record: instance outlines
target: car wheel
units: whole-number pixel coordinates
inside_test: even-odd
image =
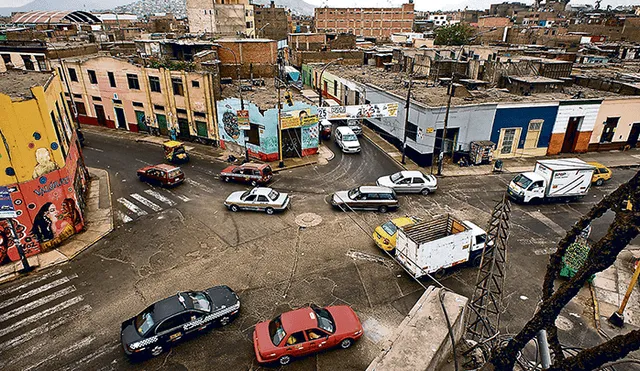
[[[230,318],[227,316],[223,316],[219,321],[220,326],[225,326],[230,323]]]
[[[287,355],[282,357],[279,360],[280,365],[286,365],[290,363],[291,359],[291,357]]]
[[[151,356],[155,357],[158,356],[163,353],[164,349],[161,345],[157,345],[152,348],[151,348],[150,352]]]
[[[478,267],[480,266],[482,259],[482,254],[479,254],[473,258],[472,262],[471,262],[473,266]]]
[[[421,194],[426,196],[427,195],[430,193],[428,189],[426,188],[422,190],[421,193]]]
[[[267,207],[269,208],[265,208],[267,209],[265,210],[268,215],[270,215],[274,214],[274,209],[270,207]]]
[[[446,272],[444,268],[441,268],[434,272],[432,276],[436,279],[438,280],[444,278]]]
[[[350,347],[353,343],[353,340],[351,339],[345,339],[341,341],[340,346],[342,349],[346,349]]]
[[[232,205],[231,204],[230,209],[232,212],[236,212],[239,211],[239,207],[236,205]]]
[[[225,176],[225,177],[222,178],[224,182],[227,182],[227,184],[230,180],[230,178]]]
[[[380,213],[386,213],[388,211],[388,207],[383,205],[384,206],[380,206],[378,210],[379,210]]]
[[[251,186],[256,187],[258,185],[257,182],[258,181],[253,180],[255,181],[251,181]]]
[[[595,184],[598,186],[600,186],[604,183],[603,179],[598,179]]]

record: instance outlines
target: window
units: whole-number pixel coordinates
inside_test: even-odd
[[[253,202],[255,201],[257,196],[255,195],[251,195],[247,196],[244,200],[244,201],[249,202]]]
[[[274,190],[272,190],[269,194],[269,198],[274,201],[277,200],[280,195],[280,193]]]
[[[156,333],[161,333],[175,328],[180,326],[184,324],[184,319],[183,321],[182,315],[176,315],[166,320],[161,324],[160,324],[156,330]]]
[[[599,143],[612,142],[619,119],[619,117],[610,117],[605,121],[602,135]]]
[[[149,81],[150,89],[152,92],[156,92],[160,93],[161,91],[161,87],[159,77],[151,76],[149,76]]]
[[[407,129],[406,127],[407,132],[406,134],[407,138],[412,140],[415,142],[417,142],[417,133],[418,129],[417,125],[414,124],[410,122],[407,123]]]
[[[206,113],[194,111],[193,113],[194,117],[197,117],[206,118]]]
[[[129,89],[140,90],[140,84],[139,86],[138,76],[135,74],[127,74],[127,78],[128,84]]]
[[[250,129],[248,131],[244,131],[247,136],[247,142],[254,145],[259,146],[260,146],[260,143],[259,126],[260,125],[251,123],[250,125]]]
[[[161,105],[154,105],[154,109],[160,111],[164,111],[165,109],[165,107]]]
[[[120,105],[122,104],[122,100],[116,99],[112,99],[113,103],[116,104],[120,104]]]
[[[95,101],[102,101],[101,97],[97,96],[92,96],[92,100]]]
[[[135,321],[135,326],[139,334],[142,335],[146,334],[154,325],[154,320],[152,314],[152,307],[149,307],[143,312],[136,316]]]
[[[27,70],[35,70],[35,66],[32,60],[30,55],[23,55],[20,57],[22,57],[24,65],[24,68]]]
[[[115,77],[113,72],[107,72],[109,81],[111,87],[116,87],[116,82]]]
[[[503,129],[503,139],[501,148],[500,153],[503,154],[508,154],[512,153],[515,140],[516,131],[515,127],[510,129]]]
[[[187,111],[184,109],[177,108],[176,111],[177,114],[187,115]]]
[[[195,121],[196,127],[196,131],[198,136],[203,137],[208,137],[207,123],[202,121]]]
[[[184,96],[184,89],[183,85],[182,80],[181,78],[172,78],[172,86],[174,95]]]
[[[302,331],[300,332],[295,333],[291,335],[290,335],[286,342],[286,345],[289,346],[305,342],[305,340],[303,332]]]
[[[210,302],[204,293],[200,292],[191,292],[187,294],[191,300],[193,304],[193,308],[197,310],[208,312],[211,310],[211,304]]]
[[[48,70],[44,56],[36,56],[36,62],[37,60],[39,70],[42,71]]]
[[[144,107],[143,103],[139,102],[134,102],[136,101],[132,102],[132,105],[135,107]]]
[[[88,75],[90,83],[92,84],[96,84],[98,83],[96,73],[94,70],[87,70]]]
[[[5,65],[9,63],[11,63],[11,58],[10,54],[3,54],[1,55],[3,60],[3,61],[5,64]]]
[[[268,203],[268,200],[266,196],[262,195],[258,196],[258,197],[257,201],[261,203]]]
[[[85,106],[83,102],[75,102],[77,113],[80,115],[87,115]]]
[[[77,74],[75,69],[73,68],[68,68],[69,77],[71,81],[77,82],[78,80]]]
[[[413,178],[413,182],[411,183],[416,184],[423,184],[425,183],[423,179],[421,178],[415,177],[417,178]]]
[[[73,97],[75,98],[82,99],[82,95],[80,94],[75,94],[74,92]]]
[[[200,82],[196,80],[192,80],[191,83],[192,87],[195,88],[199,88],[200,86]]]
[[[336,80],[334,80],[333,85],[333,89],[334,93],[332,94],[335,96],[337,96],[337,87],[338,85]]]

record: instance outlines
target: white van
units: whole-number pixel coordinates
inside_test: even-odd
[[[359,153],[361,150],[360,144],[356,135],[350,127],[344,126],[336,128],[334,136],[336,144],[339,146],[344,153]]]

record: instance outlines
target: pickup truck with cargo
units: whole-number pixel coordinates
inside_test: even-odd
[[[519,174],[511,181],[508,187],[508,193],[509,197],[517,201],[527,203],[534,201],[567,200],[578,199],[583,197],[588,193],[595,168],[580,159],[574,158],[567,159],[538,160],[533,171]]]
[[[474,265],[479,265],[483,249],[487,240],[487,233],[481,228],[469,221],[460,221],[450,215],[420,222],[398,228],[397,234],[395,259],[409,272],[416,278],[442,271],[448,268],[464,263],[469,262]]]

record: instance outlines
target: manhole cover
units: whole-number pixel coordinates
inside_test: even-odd
[[[301,227],[311,227],[319,225],[322,221],[322,217],[314,213],[304,213],[299,215],[298,215],[295,220],[296,224],[300,226]]]
[[[559,315],[556,320],[555,323],[557,327],[558,328],[564,331],[570,331],[573,327],[573,323],[567,318],[561,315]]]

